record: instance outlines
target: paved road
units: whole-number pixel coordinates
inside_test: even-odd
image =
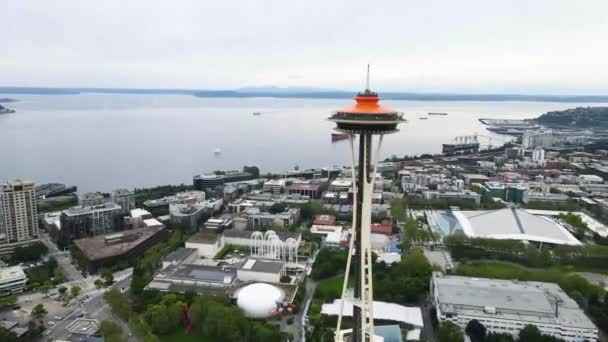
[[[424,325],[421,336],[426,341],[431,342],[435,342],[436,338],[432,323],[431,311],[432,305],[429,303],[425,303],[421,308],[423,319],[423,323]]]
[[[49,256],[55,257],[59,265],[68,279],[68,280],[75,281],[85,279],[82,275],[78,270],[71,262],[71,257],[68,251],[63,251],[59,250],[57,246],[51,241],[49,235],[45,233],[41,233],[39,238],[43,243],[49,250]]]
[[[76,319],[80,317],[92,318],[100,321],[108,319],[119,323],[123,328],[124,333],[133,335],[127,323],[113,316],[109,307],[105,302],[103,295],[108,289],[98,289],[90,287],[91,280],[87,279],[87,287],[83,289],[82,294],[67,307],[72,310],[63,319],[56,321],[56,324],[48,329],[44,336],[50,341],[56,340],[70,340],[71,334],[66,330],[66,326]],[[113,274],[117,282],[110,287],[121,289],[129,289],[132,273],[132,269],[128,269]],[[136,337],[132,336],[128,338],[129,342],[139,342]]]

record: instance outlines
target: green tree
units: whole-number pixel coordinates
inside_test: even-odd
[[[244,166],[243,168],[243,172],[245,172],[249,173],[255,178],[259,178],[260,172],[258,167],[256,166]]]
[[[171,332],[171,328],[170,319],[167,311],[165,306],[159,305],[154,305],[147,309],[143,316],[144,319],[151,328],[154,333],[162,334],[166,334]]]
[[[462,330],[459,326],[454,323],[450,321],[444,321],[440,324],[437,336],[439,342],[464,342],[464,335]]]
[[[404,227],[405,239],[411,243],[412,243],[416,242],[417,232],[419,228],[418,222],[411,216],[409,216],[406,222]]]
[[[80,294],[81,290],[81,288],[77,285],[73,285],[70,289],[70,293],[71,297],[75,298],[76,297]]]
[[[498,334],[500,333],[495,333],[489,332],[484,342],[514,342],[513,336],[509,334],[504,333]]]
[[[111,285],[114,281],[114,278],[112,273],[110,269],[103,269],[101,272],[101,276],[105,281],[105,285],[107,286]]]
[[[8,296],[0,297],[0,309],[4,307],[10,306],[15,304],[17,301],[17,297],[14,295],[10,295]]]
[[[104,294],[104,299],[107,301],[111,308],[113,313],[114,313],[119,317],[124,320],[128,320],[132,315],[132,310],[131,305],[127,298],[116,288],[112,288]]]
[[[65,280],[65,276],[59,267],[56,267],[53,271],[53,280],[55,284],[61,283]]]
[[[470,338],[471,338],[472,342],[484,342],[486,338],[486,327],[477,320],[475,319],[470,321],[469,322],[466,327],[465,332]]]
[[[46,315],[49,312],[44,308],[43,304],[38,304],[32,309],[31,314],[31,316],[35,318],[40,318]]]
[[[59,293],[62,295],[64,295],[67,291],[68,290],[67,287],[63,286],[60,286],[58,289]]]
[[[3,327],[0,327],[0,341],[5,342],[18,342],[19,340],[16,334],[10,331]]]
[[[391,214],[396,220],[401,221],[405,219],[405,208],[401,199],[397,198],[396,198],[391,201]]]
[[[46,280],[40,288],[41,290],[45,295],[48,294],[48,293],[52,286],[50,282]]]
[[[121,342],[125,340],[122,336],[123,332],[121,326],[114,322],[105,320],[100,323],[100,331],[105,341],[112,342]]]
[[[519,336],[519,341],[526,342],[541,342],[543,341],[543,337],[539,329],[535,325],[529,324],[531,325],[526,325],[519,333],[518,338]]]
[[[15,249],[11,255],[11,260],[15,263],[35,261],[39,260],[42,256],[48,252],[48,248],[41,242],[37,242],[24,247],[19,247],[15,248]]]
[[[269,213],[274,214],[283,213],[287,208],[287,204],[283,202],[276,202],[278,203],[274,203],[268,208]]]

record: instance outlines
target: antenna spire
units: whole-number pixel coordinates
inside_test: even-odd
[[[370,64],[368,64],[367,67],[367,74],[366,83],[366,87],[365,91],[367,92],[370,92]]]

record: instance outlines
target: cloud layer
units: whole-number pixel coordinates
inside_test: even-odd
[[[174,1],[139,0],[119,1],[28,0],[7,2],[0,24],[0,85],[178,88],[233,88],[256,85],[299,86],[351,89],[361,89],[365,64],[373,63],[373,88],[397,91],[478,92],[608,94],[608,4],[605,0],[578,2],[569,0],[509,1],[467,0],[460,1],[412,0],[381,1],[341,0],[287,1],[283,0],[235,1],[178,0]]]

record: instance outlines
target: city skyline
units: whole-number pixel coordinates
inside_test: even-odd
[[[51,5],[43,2],[12,3],[7,7],[5,29],[0,35],[8,48],[0,60],[1,86],[229,89],[252,86],[307,87],[350,90],[361,88],[360,67],[370,62],[375,66],[373,87],[382,91],[480,93],[602,94],[608,90],[603,81],[608,74],[603,57],[606,53],[602,34],[606,28],[606,4],[598,1],[583,7],[567,1],[545,1],[532,4],[521,1],[499,4],[471,1],[456,4],[440,3],[361,2],[355,5],[342,1],[329,4],[312,2],[300,4],[271,2],[263,6],[242,2],[218,3],[181,2],[177,7],[147,2],[132,2],[127,5],[111,0],[93,7],[61,0]],[[360,50],[360,41],[365,41],[370,49]]]

